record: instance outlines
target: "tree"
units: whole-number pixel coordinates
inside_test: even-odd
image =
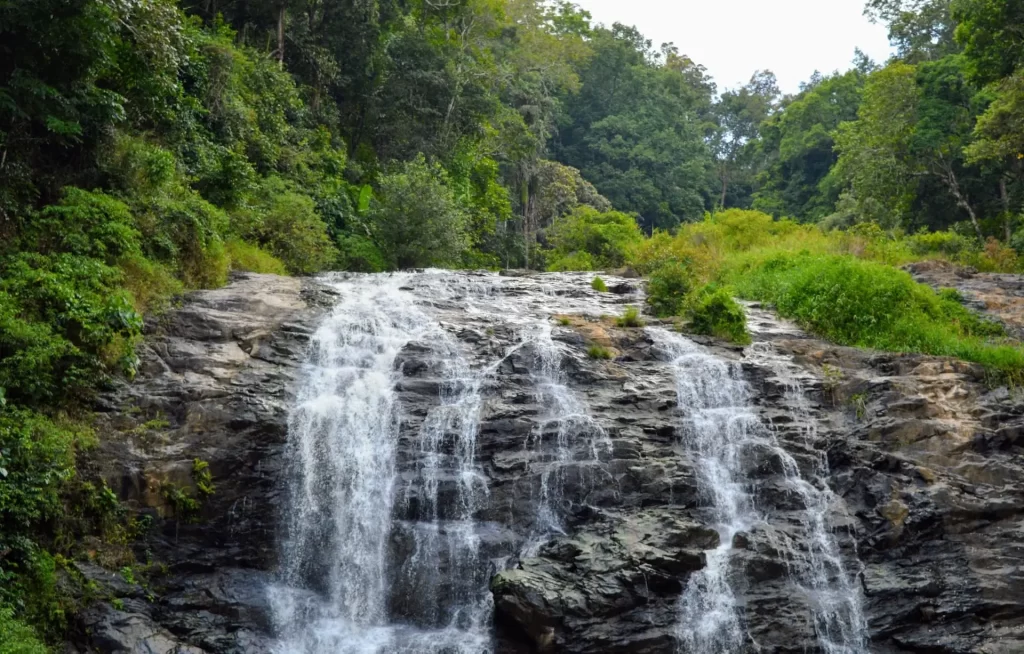
[[[670,46],[659,53],[634,29],[617,24],[610,29],[596,29],[592,41],[593,56],[582,66],[580,93],[565,99],[567,118],[560,129],[555,148],[556,159],[581,171],[615,206],[638,214],[645,229],[676,226],[680,221],[696,219],[704,213],[707,175],[711,162],[705,140],[712,87],[701,69],[691,65]]]
[[[760,127],[761,140],[759,147],[766,161],[764,170],[758,176],[758,186],[753,199],[754,208],[779,216],[790,216],[814,223],[830,213],[838,200],[839,185],[830,173],[838,158],[835,148],[834,132],[841,123],[856,120],[866,73],[854,68],[846,73],[821,78],[815,83],[805,86],[800,93],[784,102],[780,111],[766,120]]]
[[[410,162],[397,166],[393,172],[381,177],[377,196],[365,227],[375,244],[388,259],[392,267],[402,268],[458,265],[467,246],[467,215],[456,199],[449,185],[446,171],[438,163],[431,164],[421,155]]]
[[[954,38],[956,24],[950,13],[951,0],[868,0],[864,13],[875,22],[885,23],[889,29],[889,39],[897,48],[898,57],[909,64],[939,59],[947,55],[956,53],[959,49]]]
[[[717,203],[718,208],[724,209],[729,204],[740,206],[749,206],[754,181],[760,167],[756,142],[760,133],[760,126],[775,111],[780,94],[775,75],[770,71],[756,71],[747,85],[737,90],[723,92],[714,108],[714,113],[718,126],[711,139],[711,148],[715,158],[715,169],[720,191]],[[743,188],[735,192],[735,202],[728,203],[730,186]]]

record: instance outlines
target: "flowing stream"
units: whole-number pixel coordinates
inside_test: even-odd
[[[339,298],[311,339],[308,362],[290,421],[290,488],[281,553],[281,581],[269,591],[280,654],[482,654],[494,651],[490,578],[504,566],[536,554],[549,539],[569,533],[568,512],[588,502],[588,489],[613,486],[607,464],[613,441],[565,370],[586,355],[554,332],[556,314],[599,315],[620,313],[623,305],[643,298],[590,291],[588,275],[562,273],[514,280],[493,275],[428,271],[387,275],[340,275],[323,279]],[[866,651],[858,598],[828,524],[830,504],[824,459],[817,462],[814,483],[803,480],[796,462],[755,414],[738,365],[712,355],[678,334],[650,327],[648,335],[676,376],[685,447],[699,463],[700,487],[722,544],[706,554],[707,567],[691,576],[680,599],[676,635],[682,651],[695,654],[740,653],[748,643],[741,610],[743,587],[730,565],[734,538],[765,521],[743,469],[753,450],[768,450],[782,462],[786,484],[804,506],[799,546],[787,557],[792,583],[810,598],[818,641],[826,654],[859,654]],[[524,481],[532,514],[520,524],[515,546],[498,551],[486,542],[495,528],[489,483],[479,445],[482,412],[510,367],[521,366],[530,388],[526,401],[536,408],[532,427],[521,440]],[[436,399],[418,415],[401,401],[408,353],[414,351],[423,382],[436,385]],[[776,367],[796,397],[803,393],[781,361]],[[769,350],[753,350],[765,360],[777,364]],[[504,339],[489,338],[503,329]],[[812,450],[814,434],[805,435]]]
[[[804,479],[795,458],[780,444],[775,432],[758,418],[739,364],[714,356],[681,335],[657,328],[648,331],[675,371],[679,405],[683,411],[683,443],[696,459],[701,488],[720,536],[720,546],[706,553],[706,567],[690,577],[680,601],[676,634],[682,652],[689,654],[725,654],[740,651],[748,638],[742,621],[740,596],[743,582],[730,565],[736,537],[766,523],[766,518],[757,506],[755,490],[746,473],[755,458],[778,460],[787,490],[798,498],[802,508],[796,545],[783,544],[792,584],[807,597],[819,645],[826,654],[860,654],[866,651],[866,625],[861,611],[859,593],[845,568],[829,523],[832,494],[822,480],[820,488]],[[776,356],[768,343],[754,343],[747,356],[772,370],[785,385],[790,406],[800,407],[807,424],[813,425],[803,389],[789,373],[784,358]],[[815,460],[821,477],[828,475],[823,455]],[[805,442],[813,451],[814,431],[804,434]]]

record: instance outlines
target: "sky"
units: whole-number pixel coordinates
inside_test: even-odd
[[[794,94],[816,69],[824,73],[849,69],[857,46],[878,63],[888,58],[890,51],[885,26],[873,24],[862,14],[865,0],[573,0],[577,4],[591,13],[595,22],[610,25],[617,22],[636,26],[657,47],[666,42],[674,42],[681,52],[706,67],[717,83],[719,91],[740,86],[748,81],[755,70],[768,69],[776,73],[782,92]]]

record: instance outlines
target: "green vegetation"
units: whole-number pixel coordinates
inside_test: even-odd
[[[639,308],[634,306],[628,306],[624,312],[624,314],[616,319],[616,323],[619,327],[634,328],[643,327],[644,323],[640,316]]]
[[[57,640],[63,619],[53,573],[61,556],[72,557],[76,532],[94,530],[122,541],[141,528],[111,506],[109,488],[76,472],[75,454],[94,438],[88,430],[90,400],[112,375],[133,376],[143,316],[166,310],[184,290],[222,286],[232,270],[301,275],[332,269],[372,272],[423,266],[600,270],[629,266],[649,278],[649,309],[659,317],[684,317],[692,329],[743,343],[748,337],[730,293],[772,303],[816,333],[849,344],[960,356],[1018,381],[1020,348],[960,307],[955,297],[921,288],[894,267],[933,257],[987,271],[1021,272],[1024,237],[1024,16],[1017,4],[990,0],[867,0],[867,13],[888,26],[898,55],[879,64],[859,55],[850,71],[814,76],[793,95],[782,95],[772,73],[760,70],[741,88],[719,90],[700,65],[669,43],[657,49],[633,27],[593,25],[587,12],[564,0],[429,2],[254,0],[110,2],[105,0],[15,0],[0,4],[0,494],[0,650],[13,638],[31,652],[38,636]],[[213,484],[197,461],[192,490],[164,489],[180,517],[193,516]]]
[[[613,358],[613,354],[610,349],[600,345],[595,344],[588,347],[587,354],[590,358],[598,360],[608,360]]]
[[[707,287],[693,303],[690,318],[690,328],[694,333],[709,335],[742,344],[750,343],[751,339],[746,327],[746,315],[743,309],[733,298],[728,289]]]
[[[595,277],[591,284],[592,289],[599,292],[607,292],[608,290],[606,285],[602,278],[598,277]]]

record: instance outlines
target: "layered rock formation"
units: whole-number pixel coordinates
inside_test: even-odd
[[[619,293],[597,294],[584,274],[509,278],[451,272],[440,293],[436,272],[402,282],[458,345],[471,369],[494,366],[483,381],[475,456],[488,490],[474,517],[483,566],[494,598],[495,652],[675,652],[679,596],[721,538],[697,479],[699,463],[685,446],[674,370],[665,361],[648,329],[619,327],[607,316],[640,301],[636,280],[605,279]],[[928,357],[874,353],[824,344],[752,305],[749,310],[756,343],[745,350],[700,338],[706,351],[742,367],[753,412],[811,483],[834,491],[828,521],[843,560],[861,590],[872,652],[1024,652],[1023,464],[1024,402],[1007,388],[988,388],[984,373],[974,365]],[[75,647],[82,652],[268,652],[272,635],[266,588],[279,566],[279,517],[287,510],[285,458],[287,419],[303,369],[306,341],[333,300],[330,289],[319,283],[245,274],[223,290],[198,292],[148,330],[139,378],[112,391],[102,402],[102,441],[90,464],[134,510],[153,516],[154,526],[137,553],[167,567],[145,589],[91,563],[79,567],[118,602],[95,601],[79,615]],[[806,652],[821,648],[810,612],[815,599],[795,591],[791,577],[793,559],[801,557],[802,501],[787,484],[785,462],[769,449],[743,458],[741,474],[764,520],[733,537],[729,568],[740,602],[747,651]],[[443,380],[428,343],[409,342],[397,360],[402,413],[396,474],[399,480],[390,551],[394,571],[410,560],[423,499],[415,483],[423,422],[439,404]],[[425,623],[421,581],[394,574],[388,612],[396,622]],[[196,461],[208,462],[215,491],[204,496],[197,484]],[[197,513],[187,517],[176,490],[201,501]],[[437,497],[455,497],[457,478],[441,478]],[[587,355],[594,344],[613,355],[608,360]],[[447,574],[443,558],[433,575]]]

